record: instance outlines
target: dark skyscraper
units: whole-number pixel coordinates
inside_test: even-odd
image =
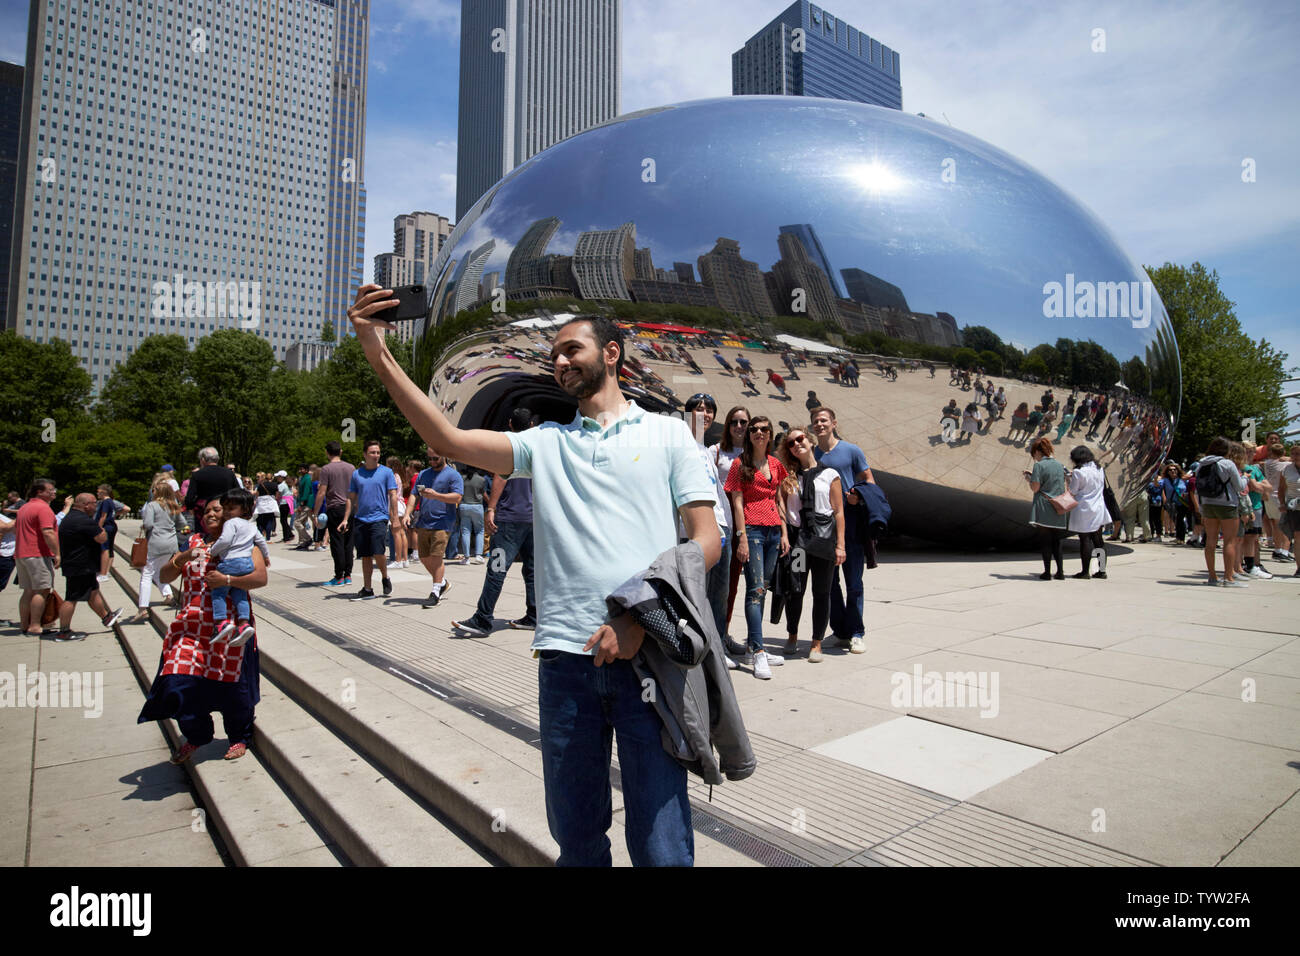
[[[23,93],[23,66],[0,61],[0,330],[6,327],[5,319],[7,306],[10,253],[12,244]]]
[[[807,224],[781,226],[779,230],[781,234],[790,234],[798,238],[808,256],[823,272],[826,276],[836,297],[845,297],[843,290],[839,284],[836,271],[832,267],[825,251],[812,225]]]
[[[752,37],[743,48],[732,54],[733,95],[760,94],[796,95],[844,99],[897,109],[903,106],[898,53],[806,0],[798,0]]]
[[[882,308],[892,308],[907,312],[911,312],[901,288],[857,267],[840,270],[850,298],[861,303]]]

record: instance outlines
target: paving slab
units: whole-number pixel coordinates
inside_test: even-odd
[[[1268,817],[1220,862],[1221,867],[1263,866],[1294,867],[1300,862],[1300,793]]]

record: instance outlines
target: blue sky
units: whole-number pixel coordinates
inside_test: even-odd
[[[1148,264],[1201,262],[1217,271],[1245,329],[1291,353],[1291,366],[1300,365],[1300,270],[1296,266],[1300,242],[1300,120],[1296,90],[1300,88],[1300,4],[1266,1],[1230,6],[1214,2],[936,2],[921,0],[885,5],[856,0],[832,0],[826,9],[900,52],[905,111],[940,117],[1018,157],[1059,184],[1104,220],[1135,261]],[[416,209],[454,214],[459,22],[460,0],[371,0],[366,178],[367,193],[366,274],[371,274],[374,254],[391,250],[391,218]],[[787,4],[781,0],[623,0],[622,111],[730,93],[730,54]],[[0,58],[22,62],[26,27],[26,3],[0,0]],[[1256,182],[1242,183],[1242,160],[1255,159]],[[1106,51],[1092,51],[1096,29],[1105,30]]]

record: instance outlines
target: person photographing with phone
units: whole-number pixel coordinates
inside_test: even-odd
[[[556,330],[550,354],[555,384],[578,405],[571,423],[547,422],[519,433],[455,428],[421,387],[409,379],[388,349],[383,332],[391,327],[374,316],[397,304],[390,291],[369,283],[360,289],[348,314],[367,359],[406,418],[428,444],[450,458],[497,474],[533,478],[538,617],[533,647],[539,659],[540,734],[548,823],[560,850],[559,865],[610,866],[612,861],[607,831],[612,821],[610,762],[612,739],[617,736],[629,851],[635,865],[692,865],[694,847],[685,768],[663,749],[662,723],[631,665],[646,635],[629,613],[610,617],[605,598],[677,544],[677,516],[709,568],[720,558],[720,537],[713,511],[714,493],[697,453],[695,440],[682,421],[648,413],[622,396],[618,377],[625,355],[622,331],[602,316],[578,316]]]

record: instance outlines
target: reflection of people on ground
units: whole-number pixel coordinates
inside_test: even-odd
[[[767,382],[775,386],[780,393],[781,398],[788,401],[791,398],[787,395],[785,384],[783,378],[768,367],[767,372]]]
[[[744,372],[752,373],[753,369],[752,365],[748,359],[738,352],[736,355],[736,363]]]
[[[993,400],[993,406],[996,412],[995,417],[1000,420],[1004,415],[1006,406],[1008,401],[1004,387],[999,386]]]
[[[743,393],[748,395],[751,391],[755,395],[761,394],[760,390],[756,387],[750,374],[741,371],[739,378],[744,386]]]
[[[1065,433],[1069,428],[1073,421],[1073,415],[1067,411],[1062,417],[1057,427],[1057,431],[1055,440],[1056,444],[1061,442]]]
[[[969,443],[971,436],[978,433],[982,424],[979,406],[974,402],[969,402],[965,408],[962,417],[961,430],[963,438]]]
[[[1021,402],[1013,412],[1008,436],[1011,441],[1019,441],[1028,437],[1029,431],[1028,421],[1029,411],[1027,402]]]
[[[725,373],[730,375],[734,374],[733,370],[725,358],[720,352],[715,350],[713,356]]]
[[[796,380],[799,378],[795,366],[795,359],[792,352],[788,349],[782,352],[782,360],[789,372],[790,378]]]
[[[951,398],[941,412],[940,422],[943,440],[951,444],[955,439],[961,423],[962,413],[955,398]]]
[[[811,390],[808,390],[805,405],[809,412],[821,405],[821,401],[817,397],[815,391]]]
[[[858,383],[860,372],[859,367],[854,359],[849,359],[842,368],[842,375],[847,377],[848,383],[850,386],[855,388],[859,387]]]

